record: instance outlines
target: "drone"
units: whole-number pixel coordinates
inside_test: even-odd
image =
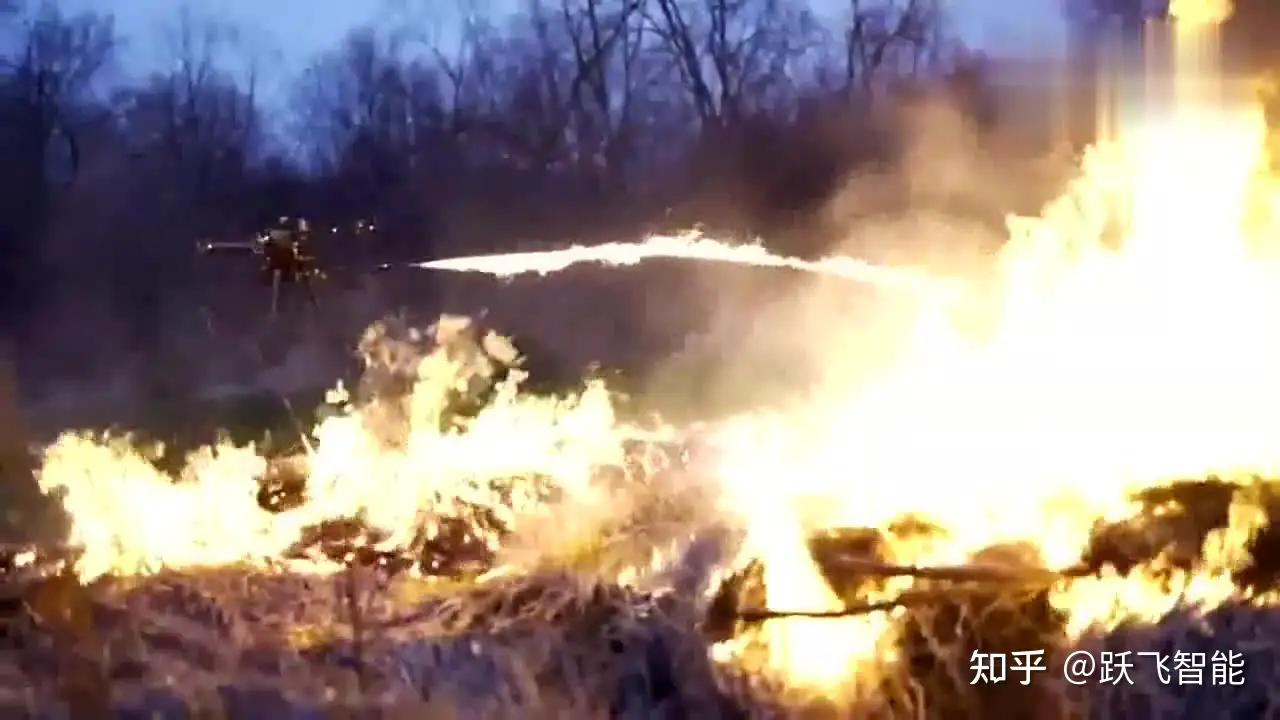
[[[301,288],[312,308],[318,311],[319,305],[314,284],[329,277],[318,267],[316,258],[311,251],[311,229],[306,219],[280,216],[272,227],[257,233],[252,240],[239,242],[215,242],[205,241],[197,243],[197,250],[204,255],[247,254],[260,257],[260,276],[271,288],[270,318],[274,319],[278,314],[282,287],[293,286]],[[374,225],[360,220],[354,227],[358,235],[374,232]],[[331,228],[335,234],[338,228]]]

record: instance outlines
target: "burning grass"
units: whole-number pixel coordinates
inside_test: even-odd
[[[1087,154],[1081,178],[1037,218],[1014,218],[990,281],[960,284],[960,292],[921,292],[891,363],[860,364],[847,315],[833,311],[811,352],[824,372],[793,404],[676,426],[627,415],[601,379],[559,396],[522,393],[525,372],[511,344],[458,318],[444,318],[430,333],[380,324],[360,344],[367,368],[359,386],[332,395],[303,452],[282,459],[231,442],[197,449],[172,473],[122,441],[65,433],[30,464],[14,452],[5,470],[36,477],[46,505],[65,511],[65,527],[7,571],[12,647],[1,667],[13,704],[46,711],[57,703],[80,715],[114,708],[286,715],[372,711],[466,717],[1261,717],[1274,714],[1278,497],[1280,368],[1280,197],[1261,149],[1266,127],[1257,108],[1184,101],[1191,77],[1167,117],[1152,117]],[[449,261],[446,267],[510,275],[586,259],[620,266],[671,253],[774,267],[801,267],[762,249],[657,238],[589,250]],[[1201,653],[1240,670],[1229,682],[1162,682],[1135,654],[1128,679],[1066,678],[1063,662],[1079,651]],[[1046,670],[1027,682],[973,683],[972,653],[1043,650]],[[876,281],[898,273],[830,257],[802,269]],[[912,273],[911,289],[936,287],[931,275]]]
[[[591,496],[538,474],[487,478],[484,494],[454,493],[396,540],[360,513],[291,524],[295,535],[264,563],[247,558],[220,567],[159,569],[131,575],[41,571],[39,562],[12,570],[3,701],[16,709],[66,707],[79,711],[261,713],[364,711],[436,713],[441,717],[645,716],[684,717],[988,717],[1146,716],[1155,703],[1178,717],[1248,717],[1269,708],[1276,611],[1243,598],[1205,609],[1177,597],[1177,585],[1216,559],[1205,555],[1252,508],[1266,517],[1251,519],[1232,582],[1262,598],[1274,589],[1279,565],[1270,521],[1280,510],[1280,484],[1196,479],[1142,491],[1130,516],[1098,521],[1070,566],[1049,570],[1033,545],[994,545],[949,568],[903,565],[903,549],[944,539],[947,529],[907,515],[885,528],[833,527],[808,533],[807,549],[824,581],[849,614],[883,616],[877,654],[848,669],[846,693],[794,685],[769,659],[770,627],[798,621],[770,617],[767,566],[744,549],[746,528],[714,511],[716,490],[698,482],[697,442],[652,438],[627,442],[628,451],[594,473],[589,485],[606,490],[607,511]],[[1244,652],[1243,687],[1176,687],[1135,672],[1135,684],[1074,686],[1064,681],[1059,668],[1071,651]],[[1124,610],[1109,624],[1072,629],[1063,588],[1090,583],[1164,584],[1168,611],[1124,620]],[[265,463],[241,501],[272,517],[288,516],[313,501],[308,458],[292,456]],[[1047,671],[1030,684],[973,685],[970,654],[1045,649]],[[432,412],[476,416],[477,402],[447,402]],[[803,621],[820,625],[847,623],[836,617]],[[488,395],[489,383],[465,388]],[[733,661],[716,660],[732,646]]]
[[[512,717],[571,711],[585,717],[627,717],[627,711],[676,717],[758,717],[776,711],[812,717],[982,717],[1015,711],[1017,717],[1149,717],[1152,704],[1165,704],[1170,717],[1256,717],[1269,708],[1278,616],[1270,609],[1239,601],[1204,611],[1182,605],[1154,623],[1133,622],[1071,638],[1066,614],[1052,607],[1047,587],[984,580],[965,582],[966,567],[947,580],[923,580],[894,622],[899,635],[875,685],[838,702],[797,691],[771,675],[709,660],[717,614],[760,603],[761,592],[738,583],[734,603],[718,608],[668,588],[645,591],[603,579],[580,566],[571,572],[548,569],[476,582],[385,575],[370,567],[331,578],[242,567],[166,573],[135,579],[106,579],[83,586],[64,579],[46,580],[30,601],[39,626],[12,637],[10,677],[25,692],[9,700],[25,708],[59,701],[158,712],[174,705],[232,713],[313,708],[448,710],[461,716]],[[1246,670],[1243,687],[1161,685],[1146,666],[1134,670],[1134,683],[1067,685],[1057,671],[1064,657],[1081,648],[1092,651],[1241,652]],[[1049,671],[1026,687],[1014,681],[992,686],[970,684],[969,653],[1030,649],[1047,649]],[[848,588],[860,578],[827,569]],[[733,635],[750,634],[750,624],[737,619]],[[844,601],[854,606],[864,592],[851,591]]]

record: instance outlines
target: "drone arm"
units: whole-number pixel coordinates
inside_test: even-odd
[[[198,244],[200,251],[206,254],[241,253],[257,254],[262,252],[262,243],[255,241],[248,242],[206,242]]]

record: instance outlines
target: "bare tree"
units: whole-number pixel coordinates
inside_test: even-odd
[[[731,124],[754,113],[795,98],[796,77],[805,73],[803,58],[817,43],[816,22],[807,6],[787,0],[701,0],[695,3],[672,0],[654,0],[648,14],[649,26],[669,58],[691,106],[695,119],[703,126]]]
[[[43,4],[29,14],[14,16],[21,33],[17,47],[0,61],[0,150],[5,158],[3,173],[4,191],[0,196],[0,308],[7,325],[13,329],[15,317],[35,294],[42,252],[37,242],[59,192],[74,180],[82,161],[80,132],[93,106],[95,83],[111,60],[116,41],[111,19],[92,14],[64,15],[54,4]]]
[[[318,168],[333,168],[355,160],[351,153],[363,151],[371,155],[360,159],[372,163],[375,148],[388,150],[408,148],[412,141],[409,94],[406,78],[406,62],[401,38],[382,34],[371,28],[358,28],[347,35],[339,49],[320,58],[306,70],[296,98],[308,132],[312,134],[316,145],[310,149]]]
[[[490,160],[499,160],[526,174],[538,175],[565,170],[572,161],[568,125],[571,113],[570,98],[574,68],[567,39],[554,11],[537,0],[533,0],[508,23],[506,31],[498,33],[484,26],[474,27],[470,53],[469,84],[464,93],[473,132],[469,132],[469,142],[488,146]]]
[[[129,177],[127,185],[102,184],[98,192],[111,194],[115,202],[101,221],[107,237],[80,260],[88,273],[108,276],[112,301],[123,321],[122,331],[128,348],[152,357],[172,351],[166,339],[174,322],[195,326],[200,319],[193,305],[198,294],[196,257],[192,245],[197,238],[247,232],[261,224],[252,207],[257,194],[250,190],[251,170],[263,147],[264,129],[257,91],[257,70],[237,28],[183,8],[166,37],[170,56],[166,71],[151,74],[143,82],[117,92],[113,105],[124,159],[114,170]]]
[[[6,125],[33,152],[40,152],[44,160],[40,165],[46,179],[69,182],[79,168],[79,146],[76,123],[78,114],[90,101],[95,82],[112,57],[117,42],[110,18],[89,14],[66,16],[53,4],[45,4],[26,20],[22,45],[4,64],[6,71]]]
[[[344,176],[342,205],[375,207],[383,190],[401,184],[414,167],[418,155],[416,147],[422,131],[420,121],[428,120],[439,105],[435,79],[406,59],[404,37],[382,34],[369,27],[351,31],[338,50],[320,58],[306,70],[295,94],[295,104],[312,145],[306,150],[315,169]]]
[[[918,78],[923,71],[936,71],[944,60],[945,40],[940,35],[943,24],[939,0],[848,0],[844,28],[841,40],[843,80],[844,90],[861,90],[864,95],[873,91],[884,81],[899,81],[904,78]]]
[[[438,3],[424,6],[422,26],[391,32],[359,27],[312,63],[295,84],[290,106],[298,147],[273,146],[255,64],[242,32],[187,8],[167,32],[168,64],[139,82],[116,83],[110,99],[100,92],[116,41],[110,21],[93,15],[63,16],[50,4],[29,13],[0,0],[0,23],[22,39],[0,55],[0,141],[7,162],[0,172],[0,302],[16,318],[41,276],[26,270],[36,258],[57,264],[76,292],[108,292],[128,323],[124,344],[157,351],[171,324],[165,313],[188,312],[207,266],[194,263],[190,240],[202,235],[256,229],[278,214],[303,215],[319,225],[345,226],[358,217],[376,219],[376,241],[346,244],[419,257],[448,243],[451,251],[497,250],[517,240],[579,236],[600,228],[638,232],[655,224],[737,220],[755,232],[793,226],[842,172],[870,156],[865,146],[886,144],[858,118],[897,80],[930,80],[952,60],[939,0],[843,0],[843,7],[791,0],[522,0],[517,13],[488,14],[481,0],[457,0],[461,27],[433,38],[422,37],[442,16]],[[115,275],[108,288],[93,285],[102,275]]]
[[[191,167],[192,180],[197,196],[207,196],[217,184],[243,180],[238,176],[262,148],[264,130],[258,96],[258,69],[251,52],[246,52],[239,30],[233,26],[209,20],[201,21],[185,11],[180,17],[175,36],[177,68],[158,89],[164,88],[160,95],[168,100],[167,147]],[[240,69],[233,69],[229,52],[248,59]]]
[[[645,34],[641,0],[592,0],[584,4],[562,0],[560,14],[574,67],[569,89],[571,143],[579,165],[588,164],[605,182],[616,188],[624,181],[637,141],[637,73],[639,57],[644,48]]]

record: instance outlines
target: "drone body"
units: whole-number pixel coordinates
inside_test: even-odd
[[[273,227],[259,233],[252,241],[228,243],[208,242],[200,244],[199,248],[204,254],[239,253],[250,253],[261,257],[261,278],[272,287],[270,316],[274,318],[278,311],[280,290],[282,285],[299,285],[305,290],[311,305],[318,306],[311,282],[325,278],[316,265],[316,260],[310,251],[310,232],[306,220],[281,216]]]
[[[314,256],[310,254],[310,235],[306,220],[298,220],[296,226],[291,226],[288,218],[282,217],[277,225],[261,236],[264,277],[274,284],[306,282],[321,278]]]

